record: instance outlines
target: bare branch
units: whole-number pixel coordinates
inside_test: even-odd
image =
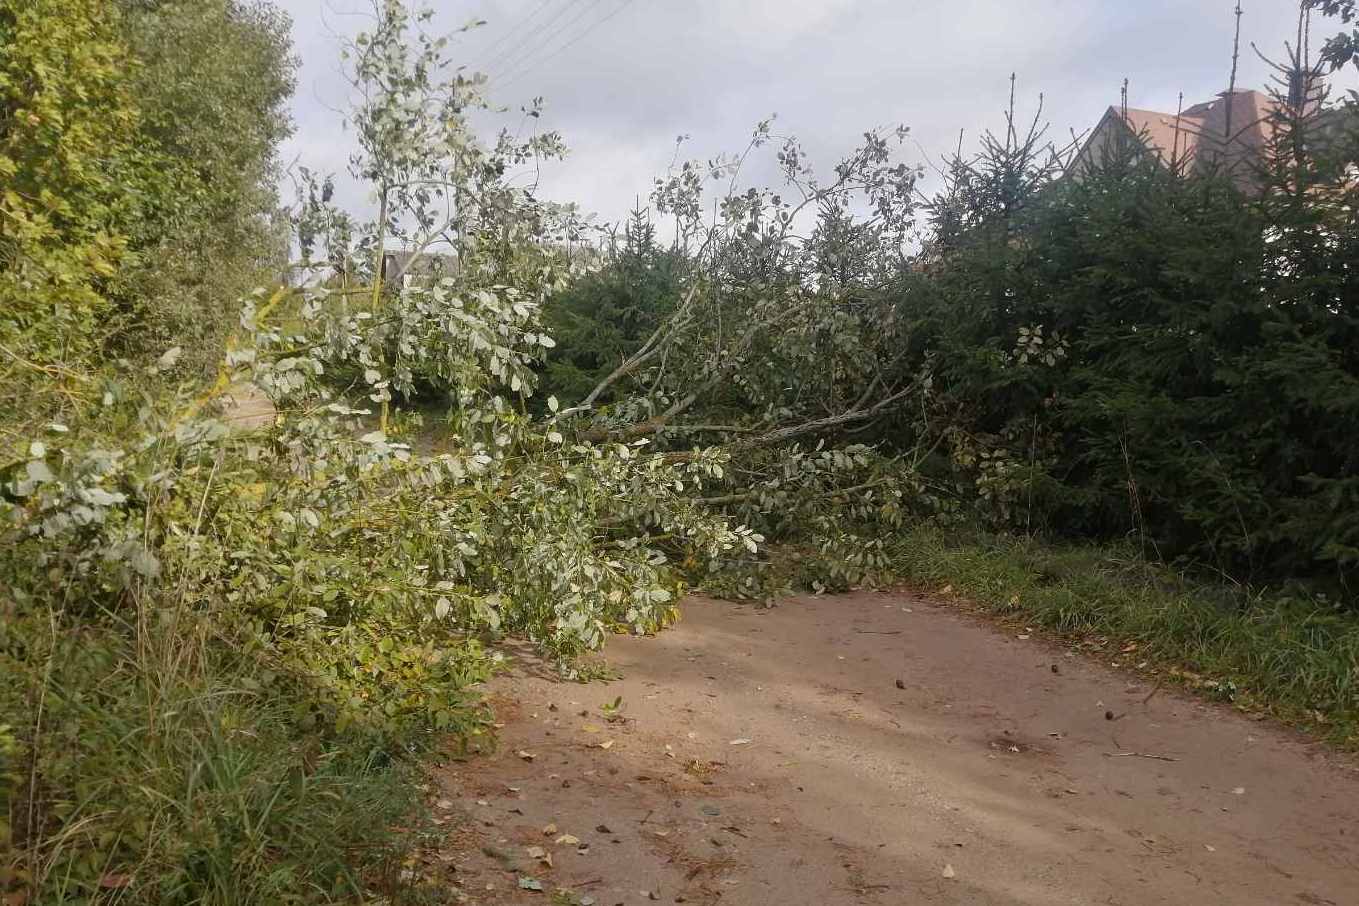
[[[579,404],[561,411],[557,416],[561,418],[590,410],[602,394],[621,379],[634,372],[657,354],[664,346],[665,341],[681,327],[697,295],[698,287],[696,282],[689,290],[673,314],[662,322],[640,348],[596,385]]]
[[[742,439],[733,445],[733,449],[742,450],[781,444],[800,436],[827,431],[846,425],[873,419],[881,415],[916,389],[915,382],[886,397],[869,407],[850,410],[836,415],[779,428],[753,438]]]

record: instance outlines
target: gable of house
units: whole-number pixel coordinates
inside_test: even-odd
[[[1258,170],[1271,136],[1271,117],[1277,102],[1261,92],[1250,89],[1222,93],[1213,100],[1194,105],[1175,114],[1145,109],[1109,107],[1075,156],[1069,171],[1078,178],[1110,154],[1120,151],[1120,143],[1132,143],[1134,149],[1153,155],[1159,163],[1181,173],[1201,172],[1212,166],[1224,167],[1241,188],[1249,191],[1258,185]]]
[[[1071,169],[1079,174],[1098,164],[1108,156],[1115,155],[1129,147],[1136,151],[1154,154],[1161,164],[1175,166],[1193,158],[1200,129],[1197,123],[1184,117],[1169,116],[1155,111],[1128,108],[1124,111],[1111,105],[1086,139],[1072,163]]]

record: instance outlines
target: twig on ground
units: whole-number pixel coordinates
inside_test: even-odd
[[[1138,757],[1158,760],[1170,762],[1174,762],[1179,759],[1164,755],[1136,752],[1118,752],[1116,753],[1104,753],[1106,757]]]
[[[1164,680],[1164,676],[1159,676],[1153,688],[1143,700],[1144,707],[1149,703],[1152,698],[1159,690]]]

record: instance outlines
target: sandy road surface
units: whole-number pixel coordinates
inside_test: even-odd
[[[1359,776],[1349,764],[1260,721],[1162,689],[1143,704],[1152,687],[1124,672],[910,594],[865,594],[792,600],[771,611],[696,599],[686,603],[683,623],[653,639],[613,639],[607,654],[624,678],[605,684],[562,684],[526,671],[495,682],[504,728],[498,753],[442,769],[436,796],[452,833],[439,859],[451,889],[471,903],[515,903],[590,902],[604,906],[652,902],[734,904],[1299,904],[1359,905]],[[619,696],[623,719],[608,720],[599,706]],[[519,879],[542,884],[543,892],[520,889]]]

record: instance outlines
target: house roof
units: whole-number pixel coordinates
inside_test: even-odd
[[[1076,159],[1088,162],[1107,138],[1107,130],[1122,125],[1165,164],[1190,169],[1217,163],[1225,164],[1244,185],[1254,179],[1252,164],[1257,160],[1269,137],[1269,117],[1276,102],[1264,93],[1252,89],[1220,93],[1215,99],[1187,107],[1177,114],[1145,109],[1109,107]]]
[[[1192,117],[1183,112],[1178,116],[1145,109],[1128,108],[1122,116],[1133,133],[1144,138],[1145,142],[1167,163],[1192,158],[1199,136],[1203,131],[1202,118]],[[1119,117],[1121,112],[1111,106],[1108,111],[1115,117]]]

